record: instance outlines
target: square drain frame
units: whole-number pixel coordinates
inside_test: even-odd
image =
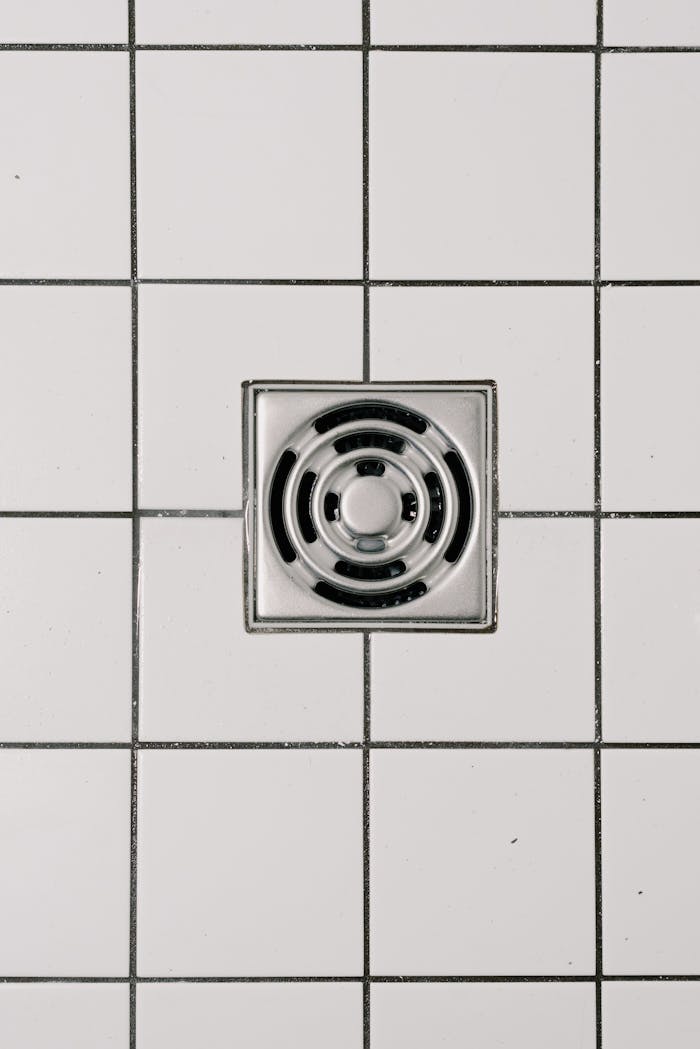
[[[497,529],[498,517],[496,384],[492,381],[384,383],[255,380],[243,383],[244,613],[247,632],[398,631],[493,632],[496,627]],[[342,520],[343,492],[357,503],[358,474],[380,474],[385,489],[397,489],[397,534],[371,541],[349,530]],[[387,546],[381,556],[368,545],[373,542]]]

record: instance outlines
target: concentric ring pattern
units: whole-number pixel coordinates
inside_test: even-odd
[[[389,609],[420,599],[454,568],[467,547],[475,515],[475,491],[464,460],[446,434],[428,419],[399,404],[374,400],[343,404],[309,421],[295,433],[276,461],[267,493],[267,507],[276,550],[291,574],[325,600],[356,610]]]

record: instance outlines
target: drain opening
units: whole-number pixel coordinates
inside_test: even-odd
[[[403,588],[382,593],[363,593],[342,589],[324,581],[318,581],[313,589],[318,595],[342,605],[350,607],[366,609],[382,609],[398,606],[412,601],[426,593],[428,589],[424,581],[417,581]]]
[[[271,485],[269,511],[272,530],[275,541],[281,555],[285,562],[290,563],[296,559],[296,553],[289,538],[284,518],[283,504],[285,487],[290,473],[297,457],[291,449],[287,449],[281,456],[276,468]]]
[[[338,494],[334,492],[328,492],[324,499],[324,515],[327,521],[331,522],[339,520],[339,504],[340,502]]]
[[[380,460],[369,459],[356,462],[356,467],[357,473],[361,476],[375,476],[380,477],[384,475],[385,471],[385,464]]]
[[[319,434],[323,434],[345,423],[367,419],[388,421],[402,425],[418,434],[424,433],[427,428],[427,422],[417,414],[406,409],[393,405],[375,402],[346,405],[323,414],[316,421],[314,425]]]
[[[471,489],[466,469],[460,456],[455,451],[448,451],[444,456],[446,463],[452,474],[458,493],[458,509],[457,520],[452,539],[444,555],[446,561],[453,563],[457,561],[463,552],[468,537],[472,516],[472,502]]]
[[[335,450],[339,455],[359,449],[372,447],[379,448],[399,454],[405,450],[405,441],[395,435],[378,431],[358,431],[337,439],[334,443]]]
[[[424,476],[425,483],[428,491],[430,507],[428,522],[424,534],[425,541],[432,544],[437,540],[442,528],[444,516],[444,505],[443,494],[439,479],[435,472],[431,471]]]
[[[300,483],[297,494],[297,514],[302,535],[306,543],[314,543],[318,537],[311,515],[311,499],[317,476],[313,471],[305,471]]]
[[[411,522],[415,520],[417,515],[417,499],[415,493],[410,492],[402,494],[402,519]]]
[[[335,571],[339,574],[353,579],[369,581],[379,581],[394,578],[406,573],[406,563],[400,560],[373,565],[362,564],[341,560],[335,563]]]

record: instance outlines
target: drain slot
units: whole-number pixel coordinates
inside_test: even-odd
[[[418,581],[403,588],[383,593],[361,593],[342,589],[334,586],[324,581],[318,581],[314,588],[316,594],[336,603],[350,607],[365,609],[382,609],[398,606],[412,601],[426,593],[428,588],[424,582]]]
[[[334,492],[328,492],[324,499],[324,515],[327,521],[331,522],[339,520],[339,504],[340,502],[338,494]]]
[[[302,477],[297,494],[297,514],[302,535],[306,543],[314,543],[318,537],[311,515],[311,499],[317,476],[313,471],[306,471]]]
[[[379,448],[399,454],[403,453],[406,441],[394,435],[377,431],[358,431],[337,439],[334,443],[335,450],[339,455],[359,449],[372,447]]]
[[[460,456],[455,451],[448,451],[444,457],[447,465],[453,477],[458,493],[458,515],[452,539],[445,553],[445,560],[451,563],[456,562],[462,554],[468,538],[472,515],[472,504],[471,489],[465,466]]]
[[[428,492],[430,508],[428,521],[424,535],[425,541],[431,544],[436,541],[442,528],[444,516],[444,505],[443,494],[439,479],[435,472],[431,471],[425,475],[424,479]]]
[[[380,460],[369,459],[356,462],[356,467],[357,473],[361,476],[375,476],[380,477],[384,475],[385,471],[385,464]]]
[[[417,414],[405,409],[393,405],[374,402],[346,405],[328,412],[319,417],[315,423],[316,430],[320,435],[343,424],[368,419],[389,421],[403,426],[418,434],[424,433],[427,428],[427,422]]]
[[[297,556],[289,538],[285,523],[283,505],[285,489],[289,475],[298,457],[291,449],[287,449],[281,456],[276,468],[271,485],[269,510],[271,526],[276,544],[283,559],[288,563],[294,562]]]
[[[415,520],[417,515],[417,499],[415,493],[411,492],[402,494],[402,519],[411,522]]]
[[[373,565],[362,564],[341,560],[335,563],[335,571],[339,574],[353,579],[369,581],[379,581],[394,578],[406,572],[406,563],[400,560]]]

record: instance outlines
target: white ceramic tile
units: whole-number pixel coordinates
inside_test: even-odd
[[[484,636],[375,635],[372,639],[372,732],[376,739],[527,740],[577,740],[593,738],[593,534],[591,521],[566,519],[548,520],[506,519],[499,522],[499,618],[496,633]]]
[[[362,379],[362,289],[353,287],[181,286],[143,286],[139,293],[140,504],[147,507],[241,508],[241,382],[246,379]]]
[[[373,278],[590,278],[593,262],[593,61],[591,55],[559,54],[473,54],[437,53],[372,53],[370,67],[370,235],[371,269]]]
[[[603,276],[612,279],[664,279],[695,278],[700,268],[700,204],[696,188],[700,179],[700,125],[696,117],[700,100],[700,54],[621,54],[604,56],[602,74],[602,118],[601,230]]]
[[[5,860],[0,866],[0,972],[13,975],[118,976],[128,973],[129,915],[129,841],[130,803],[128,751],[50,750],[1,750],[0,755],[0,840],[4,842]]]
[[[604,735],[607,740],[674,741],[696,741],[700,736],[700,520],[612,520],[603,522],[603,697]]]
[[[0,984],[0,1044],[15,1049],[120,1049],[129,1043],[129,986],[113,984]]]
[[[123,0],[23,0],[19,2],[4,0],[0,7],[0,38],[3,42],[58,43],[116,43],[126,41],[128,35],[127,22],[127,7]]]
[[[584,751],[484,750],[434,751],[388,750],[373,752],[371,764],[371,966],[376,974],[497,974],[590,973],[594,967],[594,934],[592,760]]]
[[[700,361],[696,346],[696,334],[700,325],[700,288],[686,287],[605,288],[602,299],[602,335],[603,353],[602,378],[603,497],[605,510],[700,510],[700,476],[697,452],[700,442],[700,418],[697,411],[697,390],[700,383]]]
[[[141,526],[142,579],[140,733],[143,739],[170,740],[354,740],[362,737],[363,692],[361,639],[359,635],[249,635],[244,631],[241,565],[242,551],[242,521],[229,519],[177,520],[146,519]]]
[[[137,39],[143,43],[248,43],[308,44],[317,43],[345,44],[361,42],[361,4],[354,0],[296,0],[292,4],[286,0],[255,0],[254,4],[240,0],[139,0],[136,12]]]
[[[374,288],[371,295],[371,363],[373,380],[495,378],[498,401],[499,498],[502,509],[584,509],[592,507],[593,451],[593,302],[591,289],[581,288]]]
[[[700,8],[694,0],[639,0],[605,0],[604,19],[604,35],[606,45],[630,46],[700,45]]]
[[[604,965],[608,974],[683,974],[700,972],[700,912],[697,907],[697,888],[700,877],[700,851],[696,830],[700,816],[700,754],[694,751],[664,750],[605,751],[602,768]]]
[[[131,338],[130,295],[129,288],[0,286],[3,337],[0,352],[0,501],[1,509],[42,510],[122,510],[131,508]]]
[[[7,519],[0,521],[0,714],[0,739],[16,741],[110,741],[131,739],[131,526],[128,520],[81,520]]]
[[[361,56],[355,52],[172,52],[140,53],[137,62],[138,115],[139,268],[142,276],[287,278],[294,277],[351,278],[361,276],[362,207]]]
[[[139,755],[139,972],[144,975],[344,975],[362,972],[362,804],[361,754],[356,751],[238,751],[148,751]]]
[[[695,1049],[700,1043],[700,984],[696,982],[648,982],[611,982],[603,985],[603,1004],[604,1042],[606,1049],[656,1049],[661,1045],[673,1046],[673,1049]]]
[[[371,0],[372,43],[463,44],[539,44],[554,43],[571,44],[596,42],[595,0],[492,0],[487,4],[474,0]]]
[[[0,54],[0,134],[3,144],[3,191],[0,195],[0,277],[69,277],[116,278],[129,276],[130,215],[129,210],[129,107],[128,56],[122,53],[86,52],[7,52]]]
[[[140,985],[137,1009],[137,1038],[139,1049],[229,1049],[235,1043],[250,1049],[280,1049],[284,1046],[312,1049],[362,1049],[362,990],[358,984],[257,983],[233,985],[210,984]]]
[[[465,1044],[485,1049],[595,1049],[595,1001],[592,987],[581,984],[444,984],[374,984],[371,996],[372,1049],[424,1049],[428,1046],[438,1046],[442,1049],[464,1049]]]

